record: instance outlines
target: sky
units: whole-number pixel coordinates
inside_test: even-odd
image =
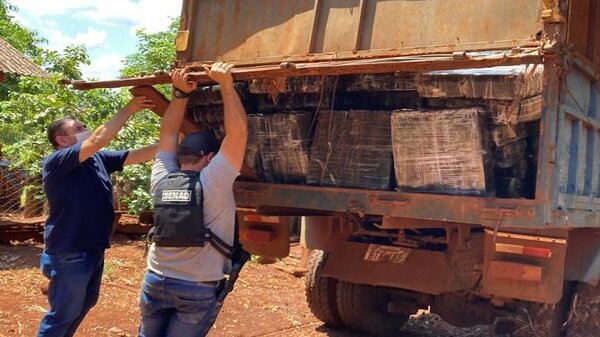
[[[19,24],[36,31],[49,42],[44,47],[52,50],[63,51],[64,47],[73,44],[84,44],[91,59],[91,65],[82,67],[83,74],[85,79],[109,80],[117,78],[119,70],[125,57],[134,52],[137,45],[136,30],[143,28],[149,33],[153,33],[166,30],[172,19],[179,16],[181,11],[181,0],[47,0],[43,1],[35,0],[8,0],[8,2],[18,8],[18,12],[12,14]]]

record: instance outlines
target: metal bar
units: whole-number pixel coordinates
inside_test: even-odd
[[[360,215],[380,215],[448,222],[469,223],[494,228],[500,220],[502,228],[538,228],[544,225],[541,216],[546,211],[545,203],[527,199],[503,199],[419,193],[412,193],[378,190],[370,190],[317,186],[294,185],[245,182],[235,182],[234,191],[238,207],[264,207],[264,206],[302,209],[344,213],[354,213]],[[401,206],[391,203],[382,204],[376,200],[392,198],[409,201]]]
[[[312,27],[311,36],[309,43],[309,47],[307,51],[308,54],[312,54],[314,51],[315,43],[317,35],[320,16],[321,9],[322,5],[322,0],[315,0],[315,3],[313,11],[314,15]]]
[[[361,49],[361,40],[363,35],[364,17],[366,12],[367,4],[368,0],[360,0],[359,9],[359,21],[357,30],[357,34],[355,43],[354,50],[357,51]]]

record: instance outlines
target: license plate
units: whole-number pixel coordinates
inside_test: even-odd
[[[403,264],[406,260],[410,252],[410,249],[399,247],[394,247],[378,245],[370,245],[366,252],[364,258],[365,261],[379,262],[388,263],[399,264]]]

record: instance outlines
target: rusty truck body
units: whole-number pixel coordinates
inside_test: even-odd
[[[177,42],[177,66],[197,69],[192,74],[204,92],[190,102],[188,117],[198,123],[210,123],[210,95],[217,91],[203,72],[202,64],[218,61],[235,63],[234,76],[248,113],[252,114],[247,169],[233,187],[242,225],[240,236],[246,248],[256,254],[284,257],[289,251],[286,218],[304,216],[303,243],[312,250],[307,277],[307,301],[317,317],[332,326],[345,326],[375,334],[392,335],[416,309],[427,306],[451,323],[462,326],[492,322],[493,332],[500,334],[511,325],[524,311],[530,327],[551,337],[570,330],[573,337],[597,326],[593,319],[567,320],[568,312],[590,309],[600,274],[600,102],[598,98],[600,67],[600,2],[588,0],[421,0],[184,0]],[[460,144],[437,152],[430,149],[441,142],[440,131]],[[471,152],[460,165],[452,160],[467,147]],[[288,142],[275,140],[298,131],[300,135]],[[465,119],[455,124],[449,118],[463,112]],[[276,167],[279,159],[300,169]],[[263,130],[266,125],[277,125],[285,131]],[[433,157],[437,162],[436,167],[423,163]],[[459,177],[449,176],[447,170],[458,170]],[[283,120],[265,122],[272,114]],[[266,136],[270,145],[257,145]],[[127,79],[125,85],[143,84]],[[474,174],[468,183],[461,176]],[[427,178],[433,171],[441,179]],[[476,128],[466,132],[466,123]]]

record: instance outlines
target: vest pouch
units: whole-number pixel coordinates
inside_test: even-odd
[[[159,246],[184,247],[202,247],[205,243],[205,231],[202,222],[202,212],[198,212],[185,206],[173,205],[167,207],[163,206],[155,207],[155,224],[165,224],[155,227],[153,241]],[[189,225],[185,225],[189,220],[192,220]],[[192,222],[195,218],[196,222]]]

